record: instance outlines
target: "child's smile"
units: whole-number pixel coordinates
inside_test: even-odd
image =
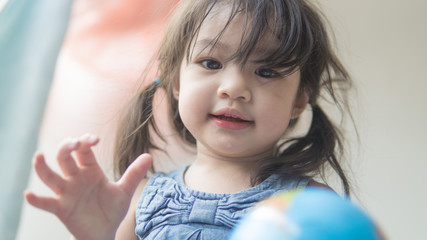
[[[247,128],[254,124],[254,121],[252,121],[247,118],[241,114],[238,110],[229,108],[225,108],[218,111],[213,114],[209,114],[212,120],[218,127],[230,130],[241,130],[245,128]]]

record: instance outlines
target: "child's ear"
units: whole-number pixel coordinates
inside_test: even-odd
[[[292,114],[291,118],[294,119],[299,117],[302,112],[303,112],[307,105],[309,100],[309,97],[307,91],[305,91],[305,90],[298,94],[293,107]]]
[[[178,100],[179,96],[179,87],[180,89],[179,82],[179,78],[177,77],[176,76],[173,80],[172,84],[173,90],[173,95],[176,100]]]

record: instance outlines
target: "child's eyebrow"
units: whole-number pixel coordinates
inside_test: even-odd
[[[205,39],[198,40],[195,45],[195,48],[202,48],[202,51],[210,47],[215,47],[216,50],[217,48],[221,50],[227,51],[231,49],[231,47],[229,44],[221,42],[221,41],[213,39],[207,38],[203,38]]]
[[[205,39],[198,40],[195,45],[196,46],[203,46],[207,48],[209,46],[222,49],[228,50],[232,49],[230,45],[219,40],[212,39],[208,38],[203,38]],[[258,46],[260,47],[255,47],[253,53],[257,55],[268,54],[270,54],[277,50],[272,46]]]
[[[196,52],[201,53],[205,51],[210,51],[208,52],[214,51],[231,54],[232,53],[238,49],[233,49],[233,47],[229,44],[220,40],[211,38],[203,38],[201,39],[196,41],[194,48]],[[250,54],[252,58],[264,58],[264,57],[272,55],[278,49],[273,45],[269,45],[261,44],[260,46],[256,46]],[[256,59],[255,62],[257,61]]]
[[[256,56],[268,56],[272,54],[277,51],[277,50],[278,49],[273,46],[264,46],[262,47],[256,47],[253,52],[253,55]]]

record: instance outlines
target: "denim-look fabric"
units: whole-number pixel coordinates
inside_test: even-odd
[[[141,196],[136,212],[136,227],[135,232],[139,239],[168,239],[191,240],[195,239],[210,240],[226,239],[233,227],[239,220],[257,202],[280,191],[284,191],[298,188],[305,187],[310,179],[305,177],[290,177],[274,175],[265,180],[264,182],[256,186],[240,192],[231,194],[219,194],[202,192],[190,189],[183,183],[183,175],[186,168],[173,171],[169,174],[161,173],[157,173],[152,176],[145,187]]]

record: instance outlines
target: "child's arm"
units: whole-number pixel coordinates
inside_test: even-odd
[[[134,192],[138,185],[144,177],[150,166],[151,162],[151,156],[145,153],[139,157],[131,164],[126,172],[118,182],[110,182],[102,171],[97,162],[91,148],[97,144],[99,140],[91,135],[87,135],[75,141],[68,140],[61,146],[57,156],[57,160],[63,174],[61,175],[51,170],[46,164],[42,154],[37,153],[34,158],[34,165],[36,172],[40,178],[56,195],[56,197],[50,197],[38,196],[30,192],[25,193],[26,199],[31,205],[54,214],[61,220],[75,238],[79,240],[82,239],[114,239],[116,234],[117,229],[128,211],[129,205]],[[74,151],[75,155],[71,155]]]
[[[148,180],[148,178],[144,178],[138,186],[132,198],[128,212],[118,228],[116,236],[116,240],[136,240],[137,236],[135,235],[136,219],[136,211],[139,200],[143,190]]]

